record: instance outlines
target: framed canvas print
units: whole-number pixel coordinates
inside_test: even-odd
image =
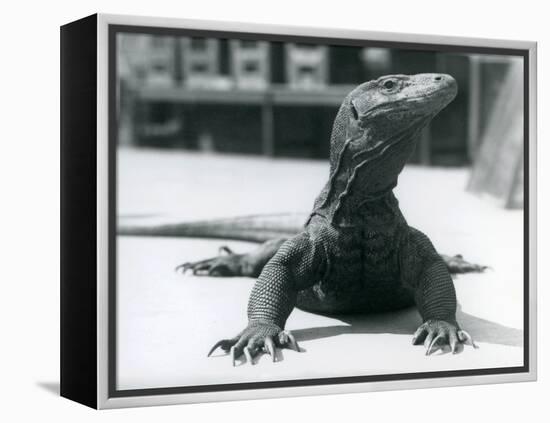
[[[103,408],[534,380],[536,376],[536,205],[535,190],[536,46],[535,42],[493,40],[107,15],[97,14],[61,27],[61,395],[92,407]]]

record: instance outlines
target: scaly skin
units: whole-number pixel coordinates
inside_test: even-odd
[[[247,255],[231,254],[218,258],[182,265],[183,270],[192,269],[196,274],[225,275],[259,275],[248,304],[248,325],[237,336],[219,341],[210,352],[219,347],[230,352],[234,365],[236,357],[245,354],[249,362],[262,349],[274,356],[274,346],[299,348],[291,334],[283,329],[294,307],[321,313],[365,313],[393,310],[416,304],[424,322],[413,336],[413,343],[424,343],[427,355],[436,349],[448,346],[453,353],[457,351],[459,343],[473,343],[471,337],[456,322],[456,297],[448,262],[454,262],[458,269],[484,270],[462,261],[460,256],[444,259],[435,250],[427,236],[408,225],[400,210],[393,191],[400,173],[413,150],[420,130],[456,96],[457,88],[453,77],[441,74],[422,74],[412,76],[399,75],[387,76],[360,85],[346,97],[336,117],[332,131],[329,180],[315,202],[313,210],[303,230],[295,236],[268,241],[255,252]]]

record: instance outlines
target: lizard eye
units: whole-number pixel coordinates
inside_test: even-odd
[[[393,88],[394,88],[395,84],[394,81],[390,80],[384,82],[383,86],[387,89],[390,90]]]

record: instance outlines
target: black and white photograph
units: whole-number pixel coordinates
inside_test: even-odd
[[[374,41],[178,30],[117,26],[110,39],[110,129],[113,242],[110,259],[110,316],[113,368],[110,383],[115,392],[156,393],[168,388],[223,390],[393,380],[520,372],[528,366],[528,262],[526,146],[526,57],[514,50]]]
[[[260,3],[254,0],[164,1],[97,0],[45,2],[6,2],[2,49],[2,277],[1,422],[172,422],[351,423],[372,421],[414,423],[437,419],[446,423],[539,422],[549,413],[550,367],[544,365],[548,343],[550,266],[545,265],[550,253],[549,143],[550,32],[543,2],[409,0],[324,2],[287,0]]]

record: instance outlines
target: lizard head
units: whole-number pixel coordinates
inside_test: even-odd
[[[399,175],[414,149],[421,129],[427,125],[433,117],[453,100],[457,93],[457,84],[452,76],[444,74],[419,74],[415,75],[389,75],[361,84],[348,94],[341,106],[335,119],[332,133],[330,158],[331,166],[328,185],[319,198],[316,209],[330,207],[329,215],[333,215],[340,209],[345,207],[351,210],[372,199],[379,198],[392,190],[396,184]]]
[[[360,85],[349,94],[343,106],[349,108],[348,120],[346,124],[346,136],[365,153],[377,154],[386,147],[405,138],[411,140],[410,135],[424,126],[441,110],[453,100],[457,92],[457,84],[452,76],[444,74],[420,74],[411,76],[403,75],[389,75]]]
[[[381,176],[377,181],[372,174],[364,190],[375,191],[382,189],[384,184],[390,185],[395,180],[415,148],[417,136],[422,128],[428,124],[433,117],[453,100],[457,93],[457,84],[452,76],[444,74],[418,74],[416,75],[389,75],[362,84],[350,92],[342,104],[334,123],[331,144],[331,168],[342,167],[337,163],[343,160],[346,168],[355,168],[362,163],[367,164],[371,174],[375,167],[380,167],[383,172],[374,172]]]

